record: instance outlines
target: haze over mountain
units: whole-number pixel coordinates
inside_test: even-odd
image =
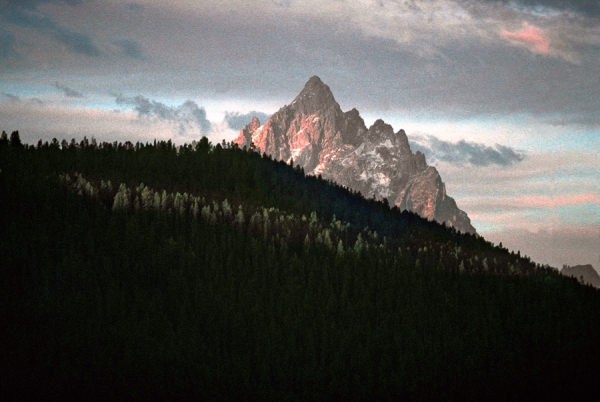
[[[256,117],[242,129],[234,142],[241,147],[254,147],[272,157],[302,167],[307,174],[319,175],[359,192],[368,198],[387,199],[390,204],[398,206],[402,210],[410,210],[426,218],[446,223],[463,232],[476,233],[466,213],[459,209],[454,199],[446,194],[445,185],[435,167],[429,166],[421,152],[412,153],[405,131],[401,129],[394,134],[392,126],[379,119],[368,129],[356,108],[343,112],[328,86],[316,75],[309,79],[304,88],[294,100],[274,114],[262,126]]]

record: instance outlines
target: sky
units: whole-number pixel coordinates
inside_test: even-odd
[[[95,138],[100,141],[150,141],[169,138],[178,145],[207,136],[212,142],[231,141],[254,114],[262,121],[295,98],[310,77],[317,74],[330,88],[344,111],[357,107],[368,126],[379,118],[407,133],[413,151],[420,150],[446,183],[447,192],[469,216],[479,235],[550,266],[591,264],[600,269],[600,0],[320,0],[223,0],[217,1],[167,0],[0,0],[0,130],[19,130],[23,142],[34,144],[39,140]]]

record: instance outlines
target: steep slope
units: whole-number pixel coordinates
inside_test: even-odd
[[[234,142],[241,147],[254,147],[276,159],[292,162],[302,167],[306,173],[318,175],[359,192],[368,198],[385,199],[402,209],[413,211],[426,218],[446,223],[463,232],[476,233],[467,214],[458,208],[455,201],[446,194],[445,186],[437,170],[427,164],[423,153],[411,151],[404,129],[394,133],[393,128],[382,120],[378,120],[368,129],[356,108],[343,113],[329,87],[316,76],[312,76],[292,103],[283,107],[261,126],[257,118],[253,118],[250,124],[244,127]]]

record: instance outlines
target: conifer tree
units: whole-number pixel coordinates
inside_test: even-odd
[[[112,209],[114,210],[121,209],[125,209],[129,208],[130,202],[130,195],[129,190],[123,182],[119,188],[114,198],[113,203]]]
[[[339,256],[343,256],[344,254],[344,248],[342,240],[340,239],[338,242],[337,249],[337,253]]]

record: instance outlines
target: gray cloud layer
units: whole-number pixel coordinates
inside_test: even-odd
[[[0,98],[4,98],[5,99],[9,102],[13,103],[17,103],[21,102],[21,98],[18,96],[13,94],[2,92],[0,92]]]
[[[57,82],[54,85],[55,87],[63,92],[66,97],[75,98],[84,98],[84,95],[81,93]]]
[[[559,11],[564,11],[580,13],[586,15],[595,17],[600,16],[600,2],[596,0],[517,0],[478,0],[487,3],[500,3],[518,6],[540,12],[546,11],[547,9],[551,9]],[[466,3],[472,2],[472,0],[461,0],[461,2]]]
[[[116,99],[117,104],[133,106],[133,109],[137,112],[139,117],[148,117],[160,120],[172,122],[176,124],[176,128],[180,135],[184,135],[189,127],[196,127],[202,132],[208,132],[211,128],[211,123],[207,120],[205,108],[198,106],[193,100],[188,100],[182,104],[176,107],[171,107],[159,102],[141,96],[129,97],[124,97],[120,95]]]
[[[227,123],[230,128],[236,130],[240,130],[246,125],[250,122],[253,117],[257,117],[262,125],[269,119],[270,115],[262,112],[254,111],[245,114],[241,114],[238,112],[226,112],[224,119]]]
[[[142,45],[138,42],[134,40],[128,39],[122,39],[118,40],[112,41],[112,43],[120,48],[123,55],[136,59],[142,59],[144,58],[143,54]]]
[[[102,53],[89,35],[73,30],[59,23],[54,19],[38,11],[39,6],[45,4],[67,4],[71,6],[82,4],[81,0],[30,0],[20,1],[12,0],[3,5],[1,15],[7,24],[27,29],[31,29],[41,34],[52,37],[72,52],[88,56],[100,56]],[[15,40],[13,36],[4,35],[0,42],[0,54],[14,51]]]
[[[68,78],[60,75],[62,69],[98,77],[96,84],[116,92],[151,93],[155,96],[175,94],[181,98],[225,96],[230,98],[285,101],[299,91],[310,75],[319,75],[332,89],[343,108],[358,107],[361,111],[386,110],[411,111],[458,117],[490,114],[529,113],[545,120],[582,121],[582,113],[593,114],[599,109],[600,33],[595,17],[598,1],[520,0],[509,1],[467,0],[396,1],[388,0],[341,3],[337,1],[283,1],[257,0],[250,8],[242,1],[224,0],[216,4],[174,2],[172,6],[159,1],[139,0],[135,3],[92,2],[49,0],[30,0],[9,3],[0,14],[0,54],[24,53],[25,45],[15,37],[16,26],[38,33],[45,33],[71,52],[72,59],[64,61],[59,46],[36,53],[36,60],[21,59],[13,65],[20,71],[35,71],[45,62],[54,66],[51,79],[64,83]],[[53,15],[39,5],[53,5],[53,13],[61,3],[65,12]],[[89,55],[104,55],[97,63],[89,63]],[[88,22],[91,28],[83,33],[80,27]],[[544,9],[557,10],[560,14],[544,13]]]
[[[142,11],[145,9],[144,5],[136,3],[131,3],[127,4],[127,9],[131,11]]]
[[[475,166],[481,167],[493,165],[506,166],[510,166],[522,161],[525,157],[525,154],[512,148],[498,144],[492,147],[481,144],[461,140],[456,143],[441,140],[432,136],[416,137],[410,139],[411,148],[414,152],[420,151],[424,154],[429,162],[441,161],[460,166],[468,164]]]

